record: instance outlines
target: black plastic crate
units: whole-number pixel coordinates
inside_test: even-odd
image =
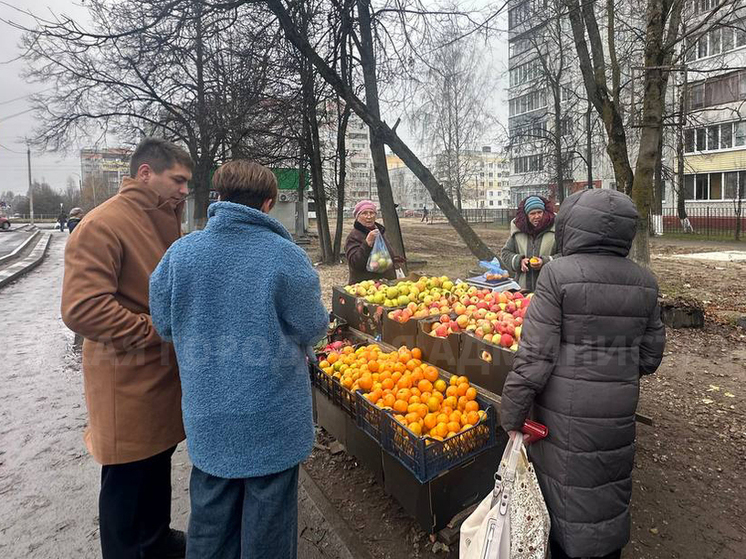
[[[343,386],[337,378],[332,378],[332,386],[331,384],[332,394],[331,399],[335,404],[343,409],[348,415],[354,419],[357,415],[356,404],[356,394]]]
[[[381,416],[388,414],[373,404],[364,397],[362,391],[358,390],[356,401],[356,420],[358,427],[376,441],[381,442],[381,425],[382,423]]]
[[[311,374],[311,379],[313,386],[317,387],[322,394],[333,400],[333,385],[336,380],[332,376],[327,374],[315,363],[311,363],[309,367]]]
[[[442,442],[428,437],[419,437],[397,421],[389,414],[380,413],[381,422],[380,431],[382,448],[396,458],[422,483],[430,481],[441,473],[462,463],[482,451],[496,445],[496,413],[491,403],[477,395],[477,401],[486,414],[478,424]]]

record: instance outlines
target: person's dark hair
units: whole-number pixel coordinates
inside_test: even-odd
[[[142,164],[148,164],[155,173],[159,174],[179,164],[191,170],[194,170],[194,163],[190,156],[185,150],[169,141],[163,139],[150,137],[142,140],[136,148],[130,160],[130,177],[135,178],[138,170]]]
[[[278,196],[277,179],[271,170],[257,163],[245,160],[236,160],[224,164],[218,168],[213,177],[213,188],[218,192],[221,200],[241,204],[259,210],[266,199],[273,199],[272,207]]]

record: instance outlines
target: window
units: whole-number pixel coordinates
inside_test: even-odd
[[[510,69],[510,85],[511,87],[523,84],[532,81],[541,75],[542,69],[540,59],[536,58],[517,67]]]
[[[493,206],[494,205],[494,201],[493,200],[489,200],[489,206]]]
[[[746,45],[746,27],[743,21],[738,23],[739,27],[737,27],[735,31],[735,35],[736,47],[741,47]]]
[[[722,200],[722,173],[711,173],[709,176],[709,200]]]
[[[543,155],[532,155],[530,156],[519,157],[515,159],[515,173],[523,173],[539,171],[543,170]]]
[[[724,178],[725,183],[724,192],[724,199],[736,199],[738,180],[738,172],[728,172],[724,174]]]
[[[684,149],[686,153],[694,152],[695,142],[694,143],[695,133],[695,129],[688,129],[684,131]]]
[[[707,150],[715,150],[719,149],[719,126],[711,126],[707,128]]]
[[[724,27],[721,32],[722,52],[733,50],[735,44],[734,37],[734,30],[729,27]]]
[[[723,149],[732,148],[732,133],[733,123],[728,123],[720,125],[720,148]]]
[[[695,176],[695,200],[708,200],[708,175],[704,174],[699,174]]]
[[[697,58],[703,58],[708,56],[708,46],[707,35],[703,35],[698,39],[697,44]]]
[[[720,43],[721,31],[719,27],[715,27],[708,32],[709,44],[709,49],[710,55],[715,55],[721,53],[721,47]]]
[[[739,122],[735,124],[735,146],[742,146],[746,145],[746,122]]]
[[[698,129],[696,132],[696,147],[697,151],[706,151],[706,129]]]
[[[685,175],[684,184],[684,196],[685,200],[690,200],[694,199],[694,179],[695,179],[694,175]]]
[[[689,92],[689,101],[690,109],[695,109],[704,107],[704,83],[700,83],[692,86]]]

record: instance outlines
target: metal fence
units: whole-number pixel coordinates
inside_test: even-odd
[[[740,235],[742,239],[746,237],[744,233],[746,229],[746,202],[740,217],[736,214],[736,210],[732,204],[720,206],[714,206],[687,208],[686,212],[692,230],[687,231],[679,218],[676,208],[663,208],[662,217],[663,235],[670,234],[682,234],[691,233],[709,238],[722,240],[735,239],[737,224],[740,218]]]
[[[472,208],[468,209],[462,209],[461,213],[468,223],[493,223],[501,225],[509,225],[511,221],[515,216],[516,212],[516,208]],[[442,221],[448,221],[440,209],[430,211],[430,213],[427,220],[435,222]]]

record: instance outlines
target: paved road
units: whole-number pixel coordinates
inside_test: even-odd
[[[27,231],[19,231],[14,228],[4,232],[0,230],[0,258],[11,252],[25,240],[31,233]]]
[[[38,268],[0,291],[0,441],[0,558],[69,559],[92,559],[100,556],[97,520],[97,497],[100,469],[87,453],[82,438],[86,417],[79,357],[71,349],[73,335],[62,323],[59,310],[65,236],[54,234],[46,259]],[[348,559],[352,557],[302,486],[299,493],[299,559]],[[183,443],[173,457],[173,527],[185,529],[188,517],[188,477],[190,465]]]

